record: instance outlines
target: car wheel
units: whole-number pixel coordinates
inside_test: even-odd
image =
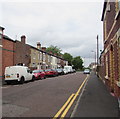
[[[46,79],[46,76],[44,76],[44,79]]]
[[[45,79],[43,78],[45,77],[41,77],[41,80]]]
[[[25,80],[24,77],[21,77],[20,82],[20,84],[23,84]]]

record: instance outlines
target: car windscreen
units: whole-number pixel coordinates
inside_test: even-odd
[[[43,70],[34,70],[33,73],[36,73],[43,72]]]
[[[58,71],[62,71],[62,69],[55,69]]]
[[[47,69],[44,71],[48,72],[46,71],[51,71],[51,69]]]

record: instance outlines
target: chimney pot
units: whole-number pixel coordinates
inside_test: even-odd
[[[42,50],[45,51],[46,51],[46,47],[42,47]]]
[[[37,48],[40,49],[41,49],[41,45],[40,42],[37,42]]]
[[[21,42],[25,44],[26,40],[26,36],[24,35],[22,35],[21,38]]]

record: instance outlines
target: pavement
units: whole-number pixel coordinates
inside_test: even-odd
[[[118,101],[116,97],[113,97],[107,89],[105,85],[102,81],[102,80],[97,77],[94,72],[92,72],[84,89],[83,88],[83,92],[82,95],[79,96],[78,101],[74,109],[74,111],[71,116],[72,117],[113,117],[120,118],[120,115]]]

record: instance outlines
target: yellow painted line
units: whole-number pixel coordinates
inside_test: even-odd
[[[72,94],[68,99],[67,101],[57,113],[53,118],[54,119],[58,118],[59,116],[66,107],[71,100],[75,94]]]
[[[88,77],[89,76],[87,76],[79,88],[76,94],[79,94],[81,89],[85,83]]]
[[[71,101],[67,107],[64,111],[60,118],[62,118],[63,119],[66,115],[72,105],[77,97],[82,87],[83,87],[88,77],[86,77],[86,79],[85,79],[80,87],[76,93],[74,97]]]

